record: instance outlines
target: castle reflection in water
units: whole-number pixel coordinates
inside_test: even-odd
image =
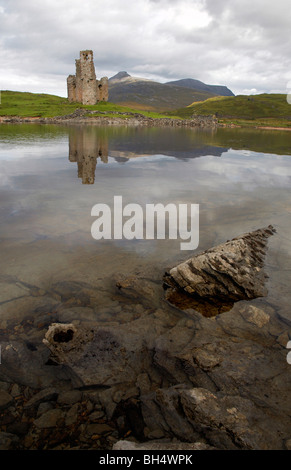
[[[98,139],[95,134],[90,128],[86,129],[74,129],[75,132],[70,132],[69,137],[69,162],[76,162],[78,167],[78,176],[82,181],[83,184],[94,184],[95,180],[95,172],[98,158],[104,163],[108,163],[108,141],[107,137],[98,136]]]
[[[171,157],[184,161],[191,159],[208,155],[220,157],[228,148],[211,144],[211,140],[213,132],[209,131],[196,133],[188,130],[183,131],[163,128],[157,130],[153,129],[102,129],[95,126],[86,125],[69,128],[69,162],[77,163],[78,171],[78,177],[82,180],[82,184],[92,185],[95,181],[95,175],[98,159],[103,163],[108,163],[109,156],[121,165],[133,158],[157,155]]]

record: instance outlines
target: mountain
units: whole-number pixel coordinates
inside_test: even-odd
[[[110,84],[111,83],[115,83],[113,82],[119,81],[125,78],[126,79],[130,77],[130,76],[126,71],[123,71],[119,72],[115,75],[109,79]]]
[[[218,90],[212,90],[192,87],[186,86],[181,86],[181,84],[170,83],[164,84],[148,79],[130,76],[125,70],[118,73],[109,79],[109,101],[117,104],[131,106],[140,109],[146,110],[167,111],[187,106],[196,101],[203,101],[207,99],[219,95]],[[206,87],[211,87],[211,85],[202,84]]]
[[[130,76],[126,71],[123,71],[119,72],[108,80],[112,80],[111,81],[113,80],[120,79],[128,77],[130,77]]]
[[[234,93],[229,89],[225,86],[215,85],[208,85],[198,80],[189,78],[187,79],[183,79],[175,81],[167,82],[166,81],[166,85],[174,86],[172,85],[189,88],[202,91],[206,91],[212,93],[217,96],[234,96]]]

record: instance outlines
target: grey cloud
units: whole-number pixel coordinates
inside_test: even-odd
[[[291,78],[290,39],[290,29],[291,15],[288,0],[279,0],[275,2],[268,0],[129,0],[125,3],[118,0],[85,0],[81,3],[76,0],[44,0],[40,3],[33,0],[0,0],[0,58],[2,89],[9,89],[13,77],[13,86],[23,89],[23,76],[28,86],[29,77],[33,78],[31,91],[46,91],[46,83],[50,83],[50,91],[56,84],[56,92],[66,95],[66,76],[74,71],[74,61],[78,56],[80,49],[93,48],[97,75],[111,75],[125,69],[132,74],[148,77],[161,81],[191,77],[215,84],[224,84],[237,93],[250,89],[261,91],[279,90],[284,93],[287,82]]]

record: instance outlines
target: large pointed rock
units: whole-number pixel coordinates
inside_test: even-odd
[[[197,298],[217,300],[231,302],[242,300],[247,300],[259,297],[265,296],[267,292],[265,285],[266,275],[263,268],[267,245],[267,240],[276,231],[271,225],[269,226],[240,236],[215,247],[207,250],[193,257],[171,269],[169,273],[165,275],[164,280],[167,285]]]

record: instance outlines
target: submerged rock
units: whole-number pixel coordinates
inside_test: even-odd
[[[129,383],[134,383],[142,368],[148,369],[151,359],[150,350],[150,338],[155,336],[152,331],[149,335],[149,340],[145,341],[140,331],[146,326],[137,324],[129,329],[122,325],[109,325],[99,326],[89,321],[80,327],[70,324],[53,323],[47,331],[43,342],[50,349],[52,359],[58,363],[68,366],[76,375],[76,384],[80,387],[86,387],[93,386],[101,390],[112,387],[117,384],[126,383],[126,391],[129,387]]]
[[[248,300],[265,296],[267,292],[265,285],[266,275],[263,268],[268,238],[275,233],[275,229],[270,224],[270,226],[242,235],[215,247],[207,250],[193,257],[173,268],[164,277],[165,285],[171,289],[167,296],[170,301],[174,290],[175,294],[180,292],[199,301],[205,299],[209,301],[232,302],[243,300]]]
[[[132,312],[136,305],[148,305],[140,316],[130,317],[130,321],[51,323],[43,341],[50,351],[52,360],[70,371],[74,395],[63,392],[58,395],[57,407],[72,405],[78,392],[83,398],[89,396],[94,408],[90,425],[82,421],[79,441],[84,444],[89,438],[97,445],[97,436],[105,436],[114,422],[116,427],[114,450],[141,449],[164,450],[195,449],[207,447],[221,449],[285,449],[290,436],[289,403],[290,377],[285,348],[289,337],[284,323],[276,316],[275,311],[264,299],[248,302],[252,296],[264,295],[266,278],[263,268],[267,239],[275,232],[272,226],[234,239],[199,255],[206,262],[201,269],[206,295],[216,294],[207,298],[209,303],[223,298],[222,304],[230,297],[233,303],[243,294],[243,300],[234,304],[231,311],[226,311],[213,321],[195,312],[182,314],[163,300],[161,282],[151,282],[159,275],[159,281],[163,275],[159,272],[123,277],[118,275],[116,297]],[[57,426],[64,420],[66,426],[78,425],[82,407],[78,401],[67,415],[58,417]],[[171,277],[171,289],[179,289],[191,298],[186,289],[188,284],[181,286]],[[42,420],[33,427],[42,432]],[[202,296],[197,296],[197,304],[204,301]],[[192,267],[192,259],[187,262]],[[173,273],[180,269],[180,264]],[[56,417],[50,412],[49,417]]]

